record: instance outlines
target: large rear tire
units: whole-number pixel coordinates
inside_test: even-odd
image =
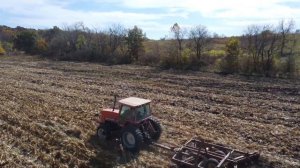
[[[157,141],[160,137],[162,132],[162,128],[160,122],[156,119],[154,117],[150,117],[149,120],[149,121],[152,126],[154,130],[150,131],[149,132],[150,135],[152,140],[155,141]]]
[[[139,152],[141,145],[143,141],[143,137],[142,133],[139,128],[138,128],[134,126],[129,125],[129,126],[124,127],[122,131],[121,138],[122,144],[124,148],[132,152]]]

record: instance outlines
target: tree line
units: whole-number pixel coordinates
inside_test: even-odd
[[[131,29],[126,29],[120,25],[113,25],[106,30],[102,31],[92,30],[87,27],[85,27],[83,23],[78,23],[61,29],[56,26],[50,29],[42,30],[27,29],[19,27],[15,28],[15,29],[4,26],[0,27],[0,38],[2,46],[8,53],[16,50],[23,51],[28,54],[38,54],[50,58],[58,60],[90,61],[93,62],[104,62],[112,64],[131,63],[135,62],[142,53],[143,51],[143,42],[146,37],[142,30],[136,26]]]
[[[297,43],[297,41],[300,37],[299,30],[295,30],[295,22],[292,20],[287,21],[281,20],[278,25],[252,25],[248,26],[243,35],[239,37],[232,37],[227,39],[223,48],[224,54],[218,59],[212,62],[219,71],[226,74],[238,73],[247,74],[252,74],[268,76],[275,76],[279,74],[283,75],[283,74],[291,77],[296,76],[299,71],[299,64],[297,64],[297,59],[300,60],[300,47]],[[211,49],[215,42],[213,36],[212,38],[205,26],[199,25],[192,28],[188,31],[181,27],[176,23],[171,28],[171,30],[175,44],[173,45],[176,49],[177,52],[169,54],[169,61],[173,58],[173,62],[169,62],[169,66],[172,67],[194,66],[198,67],[205,66],[210,63],[209,61],[212,57]]]
[[[23,51],[28,54],[37,54],[51,59],[62,60],[100,62],[110,64],[131,64],[131,63],[156,66],[164,68],[201,70],[213,69],[213,71],[221,72],[226,74],[235,73],[252,74],[270,76],[275,76],[279,74],[287,76],[293,76],[297,75],[298,71],[297,59],[299,59],[299,49],[297,49],[297,37],[300,38],[299,34],[299,30],[295,30],[295,24],[293,20],[287,21],[283,20],[277,25],[249,25],[242,36],[229,38],[219,37],[216,34],[212,35],[204,25],[198,25],[189,29],[182,27],[177,23],[169,27],[171,35],[167,39],[155,40],[148,39],[142,29],[136,26],[132,28],[128,29],[121,25],[115,24],[104,30],[91,30],[82,23],[76,23],[70,26],[66,26],[62,29],[55,26],[51,29],[37,30],[20,27],[12,28],[5,26],[0,26],[0,54],[11,53],[18,51]]]

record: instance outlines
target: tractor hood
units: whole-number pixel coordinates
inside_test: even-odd
[[[105,120],[118,121],[119,119],[119,111],[118,109],[114,109],[114,110],[110,108],[106,108],[108,109],[103,109],[101,112],[100,118],[100,122],[105,122]]]

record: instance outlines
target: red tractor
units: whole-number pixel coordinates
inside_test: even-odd
[[[150,143],[153,141],[157,141],[160,137],[162,130],[160,123],[151,115],[150,100],[134,97],[124,98],[126,99],[119,100],[119,109],[115,109],[116,98],[115,96],[114,107],[111,109],[103,109],[100,113],[99,117],[97,121],[99,124],[97,131],[98,138],[104,139],[103,138],[107,139],[112,136],[112,132],[118,132],[123,146],[126,149],[135,152],[139,151],[140,147],[143,143]]]

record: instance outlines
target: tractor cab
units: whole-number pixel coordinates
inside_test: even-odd
[[[151,101],[146,99],[139,98],[133,97],[128,97],[130,98],[126,98],[119,101],[120,105],[119,116],[119,121],[122,123],[130,122],[131,123],[138,123],[141,121],[142,121],[151,115],[150,104]]]
[[[119,100],[119,109],[115,109],[115,104],[114,102],[114,106],[111,110],[111,108],[103,109],[100,113],[100,122],[104,122],[108,120],[122,124],[128,123],[137,124],[141,121],[142,121],[151,115],[150,104],[151,100],[134,97],[130,97],[123,99]]]

